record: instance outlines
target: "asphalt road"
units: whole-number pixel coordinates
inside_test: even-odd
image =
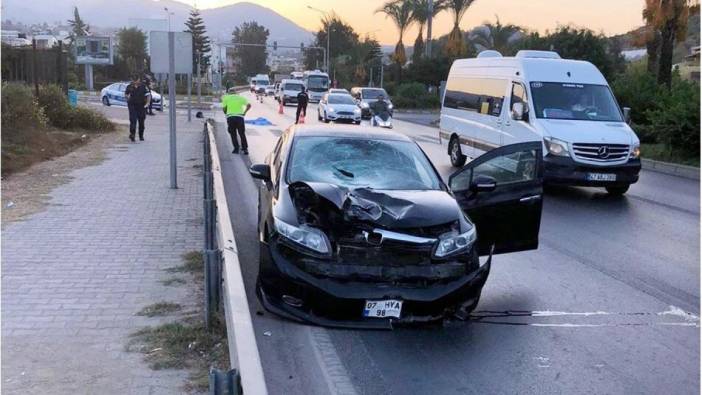
[[[247,126],[251,156],[233,155],[221,112],[214,111],[226,191],[247,289],[259,348],[269,389],[271,394],[315,394],[338,393],[381,394],[547,393],[700,393],[700,334],[699,321],[700,275],[699,182],[646,171],[624,198],[611,198],[600,189],[567,188],[549,192],[545,197],[539,250],[496,256],[478,308],[470,321],[451,321],[440,327],[386,331],[334,330],[293,323],[266,313],[253,294],[259,253],[256,232],[257,188],[247,169],[251,162],[260,162],[272,149],[280,133],[293,122],[294,107],[286,107],[284,116],[277,114],[277,104],[269,97],[263,104],[256,103],[246,119],[266,117],[274,126]],[[446,179],[451,172],[448,156],[438,144],[436,128],[396,120],[395,130],[409,135],[421,145]],[[307,123],[316,123],[316,105],[310,105]]]

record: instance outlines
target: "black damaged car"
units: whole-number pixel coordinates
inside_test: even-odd
[[[265,164],[251,165],[250,174],[260,180],[259,220],[260,260],[257,287],[258,297],[267,310],[290,319],[334,327],[390,328],[398,324],[436,321],[448,317],[466,318],[477,305],[490,270],[492,255],[537,248],[542,204],[542,147],[540,142],[516,144],[495,149],[474,160],[451,176],[448,187],[420,147],[405,135],[385,130],[308,125],[289,128],[280,138]]]

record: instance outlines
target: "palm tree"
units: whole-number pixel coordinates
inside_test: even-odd
[[[375,12],[378,13],[383,13],[395,23],[399,33],[399,39],[393,55],[393,60],[398,64],[398,73],[400,73],[401,67],[407,61],[403,41],[403,35],[407,28],[413,23],[412,16],[412,0],[391,0],[386,3]]]
[[[502,25],[497,16],[495,24],[487,23],[473,29],[468,36],[471,41],[478,51],[487,50],[495,50],[503,54],[508,53],[512,48],[513,44],[519,40],[523,34],[523,29],[518,26],[510,24],[506,25]]]
[[[412,13],[411,17],[413,21],[417,23],[419,27],[417,37],[414,44],[413,61],[415,61],[421,58],[424,48],[423,32],[425,24],[426,24],[429,18],[429,6],[430,2],[433,2],[433,9],[431,15],[433,17],[446,8],[446,0],[412,0]],[[428,36],[426,40],[430,40]]]
[[[463,35],[460,29],[459,25],[465,13],[475,0],[447,0],[447,9],[449,9],[453,15],[454,22],[454,26],[449,35],[447,44],[445,48],[448,56],[454,58],[463,56],[467,54],[466,46],[464,44]]]

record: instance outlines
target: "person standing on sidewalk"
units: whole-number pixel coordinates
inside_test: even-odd
[[[140,141],[144,141],[144,136],[146,109],[150,103],[150,96],[146,86],[142,83],[141,78],[138,74],[133,76],[132,81],[127,87],[125,91],[128,106],[130,125],[130,132],[129,139],[134,143],[137,124],[138,123]]]
[[[234,88],[230,88],[227,94],[223,95],[221,100],[224,112],[226,116],[228,129],[232,142],[234,148],[232,152],[234,154],[239,153],[239,144],[237,138],[237,132],[241,140],[241,144],[242,154],[248,155],[248,146],[245,131],[245,126],[244,117],[251,107],[251,104],[242,96],[235,93]]]
[[[303,114],[303,118],[306,117],[306,111],[309,99],[306,89],[307,88],[303,86],[302,90],[298,93],[297,98],[297,105],[295,125],[299,122],[301,113]]]

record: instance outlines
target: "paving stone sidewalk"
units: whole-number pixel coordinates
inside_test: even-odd
[[[134,315],[145,306],[160,301],[168,301],[194,307],[199,303],[186,286],[165,286],[160,281],[171,276],[162,269],[182,264],[181,253],[201,249],[203,241],[201,161],[202,121],[194,119],[190,124],[178,117],[178,190],[169,189],[168,118],[166,114],[147,118],[146,142],[131,143],[127,140],[109,150],[108,159],[97,166],[73,171],[74,180],[55,189],[47,209],[20,222],[9,224],[2,232],[2,394],[181,394],[188,372],[175,370],[152,371],[144,362],[142,354],[125,352],[125,346],[129,334],[140,328],[160,323],[165,318],[149,318]],[[111,115],[126,117],[126,110],[109,109]]]

